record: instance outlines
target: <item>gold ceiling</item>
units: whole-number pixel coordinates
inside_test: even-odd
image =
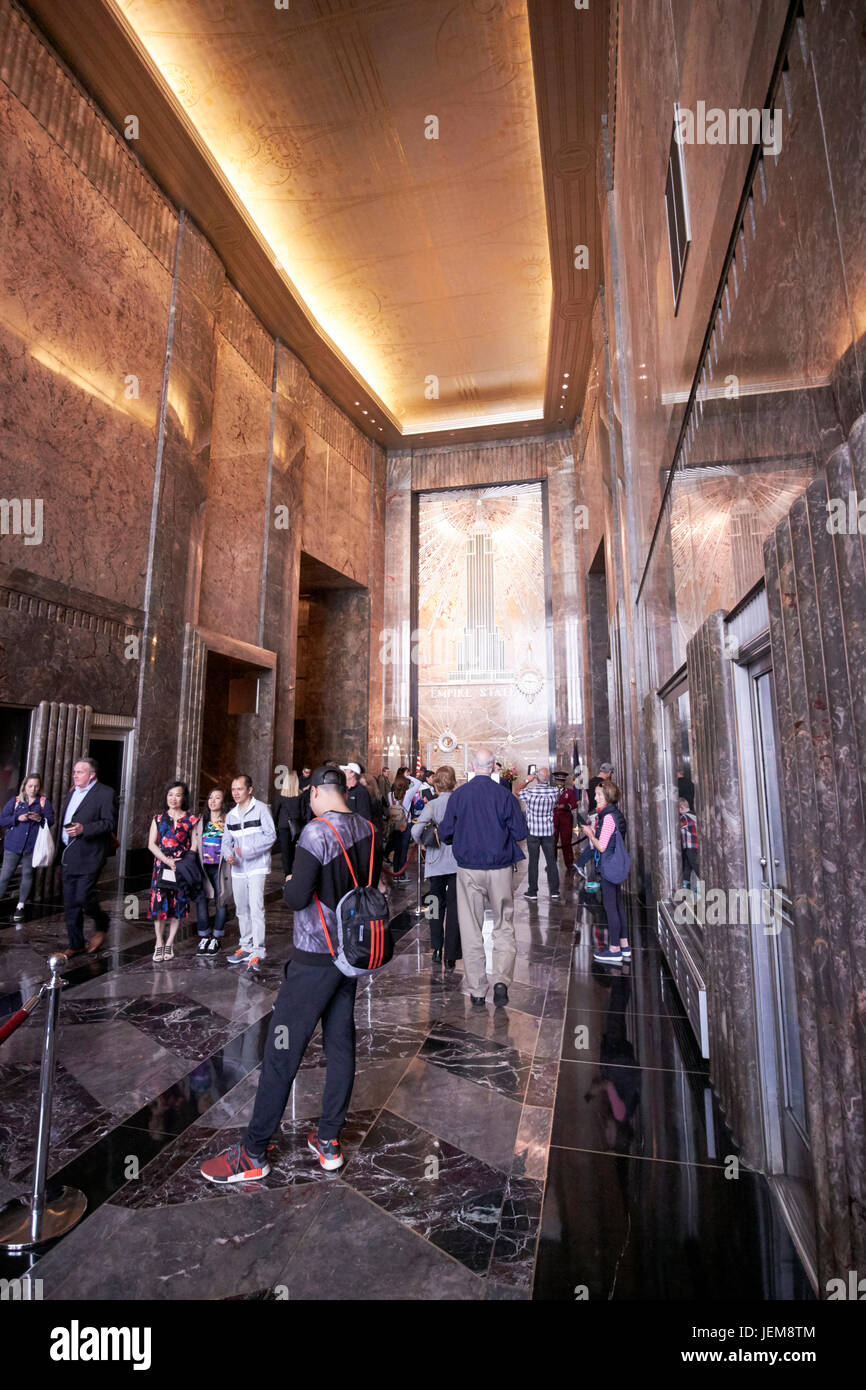
[[[542,416],[552,288],[526,0],[290,0],[286,9],[271,0],[113,0],[318,324],[408,434]]]

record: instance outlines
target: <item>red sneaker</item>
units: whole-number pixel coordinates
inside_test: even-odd
[[[308,1136],[308,1148],[317,1155],[321,1166],[327,1171],[333,1171],[343,1166],[344,1160],[338,1140],[320,1141],[316,1131],[309,1131]]]
[[[241,1143],[232,1146],[214,1158],[207,1160],[201,1165],[200,1172],[207,1180],[217,1183],[253,1182],[261,1180],[270,1173],[270,1165],[266,1160],[250,1156]]]

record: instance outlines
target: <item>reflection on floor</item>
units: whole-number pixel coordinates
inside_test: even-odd
[[[306,1148],[305,1131],[318,1114],[325,1064],[318,1034],[299,1073],[265,1182],[241,1189],[208,1186],[197,1173],[201,1159],[241,1137],[252,1106],[269,1015],[291,944],[291,917],[276,900],[268,908],[268,962],[258,976],[195,956],[195,936],[187,937],[170,963],[154,965],[149,926],[125,920],[123,897],[114,901],[111,948],[65,972],[50,1171],[88,1196],[88,1216],[42,1257],[0,1260],[0,1275],[30,1272],[43,1280],[44,1299],[390,1299],[809,1298],[810,1289],[763,1179],[728,1162],[735,1155],[654,936],[638,924],[632,965],[620,969],[592,965],[595,913],[567,886],[560,902],[525,902],[523,871],[515,877],[518,960],[508,1008],[473,1008],[462,991],[462,972],[433,965],[427,924],[411,915],[415,897],[392,899],[402,932],[393,963],[357,993],[358,1073],[343,1144],[347,1162],[341,1174],[324,1175]],[[0,1050],[0,1201],[26,1186],[34,1147],[42,1009]],[[46,975],[45,959],[64,936],[60,915],[0,932],[0,1018],[11,1013]]]

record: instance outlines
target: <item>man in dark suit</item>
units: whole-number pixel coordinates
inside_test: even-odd
[[[109,852],[117,823],[117,793],[97,780],[97,763],[89,757],[75,762],[73,773],[73,788],[64,802],[58,848],[63,877],[63,898],[69,946],[63,954],[68,958],[84,951],[83,915],[95,920],[96,929],[87,948],[88,954],[97,951],[106,937],[110,919],[98,901],[96,886],[98,878]]]

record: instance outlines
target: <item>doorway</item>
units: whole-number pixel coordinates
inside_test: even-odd
[[[590,744],[591,753],[590,766],[595,773],[600,762],[611,757],[609,673],[612,676],[609,615],[604,544],[602,539],[587,573],[586,586],[588,653]]]
[[[760,921],[752,923],[752,950],[761,1083],[766,1170],[781,1202],[791,1232],[807,1270],[815,1267],[812,1167],[808,1136],[794,961],[793,923],[782,807],[778,784],[775,702],[771,654],[766,648],[734,668],[741,755],[746,860],[750,901],[761,898]]]
[[[104,870],[104,877],[124,876],[126,869],[128,806],[127,793],[131,754],[131,730],[107,727],[100,727],[98,736],[89,738],[87,754],[95,759],[98,765],[98,780],[115,790],[118,796],[118,816],[116,833],[119,845],[115,856],[110,856]]]
[[[204,806],[211,791],[217,789],[223,791],[227,805],[231,804],[228,791],[233,779],[240,773],[248,774],[255,784],[260,783],[259,793],[268,798],[267,783],[257,776],[259,759],[256,745],[259,710],[262,703],[261,681],[268,673],[243,660],[209,648],[206,668],[199,786],[190,788],[191,797],[199,810]]]
[[[341,763],[357,758],[366,767],[369,700],[370,632],[370,602],[368,589],[302,551],[300,569],[296,677],[295,736],[292,764],[297,770],[306,765],[313,767],[330,758]]]

